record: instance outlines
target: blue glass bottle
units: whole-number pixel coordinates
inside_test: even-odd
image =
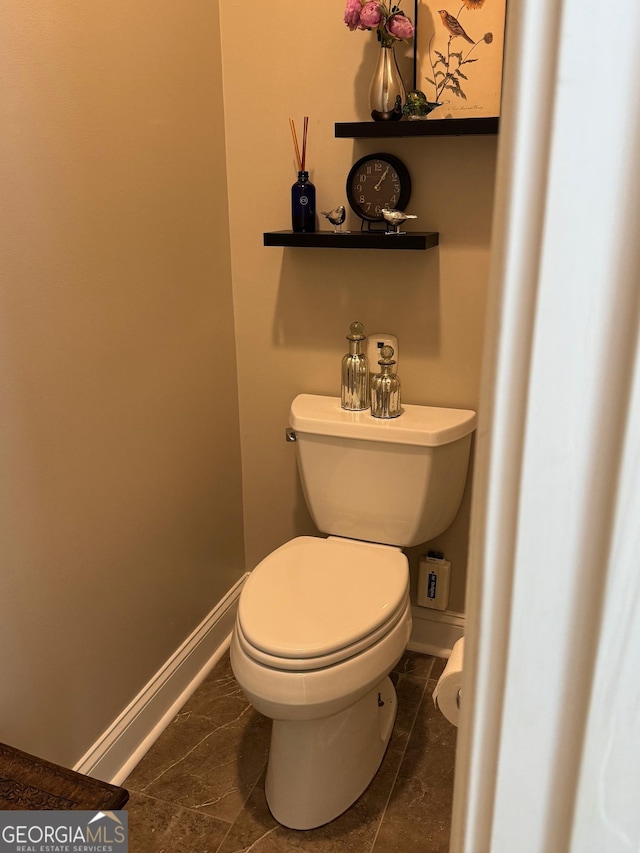
[[[316,231],[316,196],[315,187],[309,180],[309,175],[308,171],[298,171],[298,181],[293,185],[291,190],[292,212],[292,230],[295,232],[306,232],[310,233]]]

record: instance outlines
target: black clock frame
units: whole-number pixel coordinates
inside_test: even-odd
[[[405,164],[397,156],[382,152],[367,154],[354,163],[347,176],[346,189],[347,200],[351,208],[358,217],[363,220],[363,228],[365,223],[385,222],[382,214],[376,215],[371,215],[364,212],[356,200],[352,188],[352,180],[362,166],[373,160],[380,160],[388,164],[396,171],[400,185],[400,195],[394,209],[404,211],[409,202],[411,195],[411,180],[409,172]]]

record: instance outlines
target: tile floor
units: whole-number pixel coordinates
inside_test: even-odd
[[[248,704],[234,678],[227,652],[124,783],[129,792],[129,853],[295,853],[446,853],[448,846],[453,780],[456,729],[433,707],[431,693],[446,661],[408,651],[392,673],[398,697],[398,712],[394,732],[381,767],[368,789],[346,813],[327,825],[314,830],[296,831],[279,826],[270,814],[263,792],[271,724]]]

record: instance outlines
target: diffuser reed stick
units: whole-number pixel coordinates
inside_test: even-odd
[[[308,123],[308,118],[306,115],[303,120],[303,136],[302,155],[301,162],[302,166],[302,170],[305,171],[306,167],[305,165],[306,161],[306,147],[307,143]]]
[[[309,179],[309,174],[306,168],[306,159],[308,128],[309,119],[305,115],[303,123],[302,148],[300,148],[294,121],[290,117],[289,121],[298,171],[298,180],[291,188],[292,218],[292,231],[297,232],[315,232],[316,228],[315,202],[316,200],[315,187]]]
[[[303,126],[302,149],[300,150],[295,124],[292,118],[289,119],[291,133],[292,135],[298,171],[305,171],[308,128],[308,123],[309,119],[306,115],[303,120]]]

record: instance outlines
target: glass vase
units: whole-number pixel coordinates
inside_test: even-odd
[[[371,115],[374,121],[399,120],[402,116],[402,111],[406,98],[406,92],[396,60],[394,47],[381,45],[375,70],[370,89],[370,99]]]

